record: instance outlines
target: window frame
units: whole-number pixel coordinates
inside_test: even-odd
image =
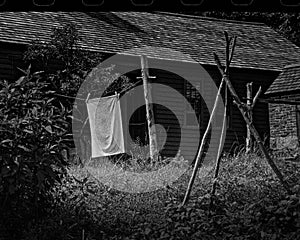
[[[197,115],[198,125],[197,124],[193,125],[188,124],[187,118],[187,114],[194,114],[195,112],[194,108],[192,107],[188,97],[187,94],[187,86],[190,86],[190,91],[193,91],[193,85],[188,85],[188,82],[184,81],[183,87],[184,93],[184,95],[188,104],[185,101],[184,108],[184,127],[186,128],[195,129],[199,127],[200,129],[201,121],[201,116],[203,112],[203,99],[202,99],[199,91],[198,90],[199,95],[200,111]],[[202,87],[200,83],[199,85],[200,89]],[[197,90],[198,89],[194,90],[197,91]],[[196,94],[197,96],[197,93]]]

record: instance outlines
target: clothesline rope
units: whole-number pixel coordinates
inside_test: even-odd
[[[74,99],[74,100],[76,99],[81,101],[85,101],[88,100],[83,98],[77,97],[69,96],[61,94],[54,93],[55,96],[63,97],[65,98]],[[142,81],[140,80],[138,81],[131,86],[129,87],[124,89],[118,93],[118,97],[119,96],[125,92],[128,91],[137,85]],[[101,90],[99,89],[97,90],[93,90],[90,92],[96,92]],[[109,93],[113,94],[114,93],[115,94],[116,92],[115,91],[113,92],[113,91]]]

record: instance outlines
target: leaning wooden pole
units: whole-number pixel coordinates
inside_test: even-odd
[[[225,92],[224,96],[225,100],[225,107],[223,117],[221,134],[221,138],[219,143],[217,155],[216,160],[213,183],[211,193],[211,201],[210,206],[212,206],[213,200],[215,194],[219,172],[221,162],[222,142],[226,139],[224,139],[226,135],[226,127],[227,123],[226,122],[228,98],[227,93],[228,93],[227,84],[225,84]],[[225,51],[226,57],[226,64],[225,73],[229,74],[229,68],[231,61],[230,59],[232,59],[233,52],[232,50],[229,54],[230,48],[231,39],[229,40],[227,35],[225,35],[227,41],[226,42],[226,53]],[[234,49],[236,43],[236,39],[234,39],[232,49]]]
[[[210,205],[211,207],[213,203],[213,199],[215,195],[218,179],[221,161],[222,146],[223,146],[222,144],[225,139],[226,135],[226,129],[227,123],[226,119],[227,115],[227,107],[228,103],[227,96],[227,87],[225,84],[225,107],[223,117],[222,127],[221,134],[221,138],[219,143],[218,150],[217,154],[215,167],[214,176],[211,193],[211,200]]]
[[[252,123],[253,116],[252,118],[252,108],[251,110],[252,102],[252,84],[254,83],[250,82],[252,83],[247,83],[246,87],[247,89],[247,106],[249,107],[248,116],[249,114],[249,119]],[[249,154],[252,148],[252,145],[251,132],[250,128],[247,124],[247,130],[246,147],[246,154]]]
[[[142,55],[141,58],[141,70],[143,83],[144,95],[145,102],[146,108],[146,114],[148,130],[149,140],[149,149],[150,157],[152,161],[156,161],[158,158],[157,140],[156,131],[154,120],[154,115],[153,110],[151,105],[152,101],[151,88],[149,84],[148,83],[149,74],[148,69],[148,63],[146,55]]]
[[[189,199],[192,187],[194,183],[197,172],[202,163],[202,156],[204,151],[204,147],[206,142],[207,135],[208,136],[212,121],[215,115],[217,104],[219,100],[221,94],[221,90],[223,85],[225,81],[223,78],[220,84],[219,89],[216,96],[214,104],[209,120],[206,130],[204,133],[198,152],[193,170],[192,175],[189,182],[184,199],[182,203],[182,206],[186,204]]]
[[[221,94],[221,90],[225,81],[226,80],[222,78],[216,97],[211,115],[210,116],[209,121],[201,142],[200,148],[197,155],[196,160],[192,174],[186,192],[184,199],[181,205],[183,206],[184,205],[188,202],[193,184],[199,167],[201,167],[202,162],[200,161],[203,161],[202,154],[203,156],[204,147],[211,125],[211,123],[215,114],[216,107],[219,100]],[[225,70],[225,72],[229,72],[229,66],[232,60],[233,56],[233,49],[235,48],[236,40],[236,39],[233,40],[232,49],[231,53],[230,51],[229,53],[230,44],[232,39],[229,39],[226,43],[226,60],[227,66]],[[228,35],[225,36],[228,38]]]
[[[235,104],[236,104],[240,111],[246,123],[249,127],[251,132],[259,147],[259,148],[265,157],[268,163],[277,176],[283,186],[290,195],[292,193],[287,183],[284,179],[282,174],[279,170],[274,162],[271,158],[267,150],[264,145],[262,140],[252,122],[249,120],[248,115],[248,109],[247,105],[243,104],[237,94],[229,78],[228,74],[224,71],[219,59],[218,54],[214,53],[215,62],[222,76],[225,80],[229,90],[234,99]],[[261,88],[253,101],[254,103],[256,102],[258,98],[259,92],[261,92]],[[228,35],[225,31],[226,41],[227,43],[228,41]]]

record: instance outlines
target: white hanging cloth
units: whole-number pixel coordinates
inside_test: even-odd
[[[101,98],[91,99],[87,101],[87,107],[89,119],[91,134],[91,149],[92,147],[91,156],[93,158],[107,156],[123,153],[125,153],[123,130],[120,103],[118,94],[112,96]]]

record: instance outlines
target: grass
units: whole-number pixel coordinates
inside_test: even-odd
[[[296,239],[300,234],[300,164],[293,162],[277,162],[294,191],[294,195],[288,196],[267,164],[265,160],[260,158],[256,153],[247,156],[242,152],[232,157],[227,156],[222,159],[220,176],[218,183],[217,194],[214,199],[214,204],[210,205],[210,197],[209,193],[212,185],[213,169],[208,169],[207,174],[198,175],[194,185],[189,203],[184,207],[179,207],[184,195],[192,169],[188,169],[180,178],[173,182],[163,183],[163,187],[156,186],[157,190],[149,188],[153,179],[148,179],[141,188],[139,180],[126,182],[126,190],[145,188],[152,191],[135,193],[116,190],[110,181],[121,182],[134,172],[141,174],[147,173],[145,163],[137,165],[137,159],[130,159],[135,162],[126,165],[128,171],[114,171],[115,175],[105,175],[108,167],[120,168],[122,165],[116,163],[109,166],[98,165],[94,162],[83,168],[76,166],[69,167],[68,174],[62,184],[57,186],[53,191],[55,205],[50,208],[48,216],[37,222],[31,222],[23,232],[24,239],[78,239],[82,240],[103,239],[267,239]],[[176,157],[176,162],[173,169],[181,170],[186,167],[185,162],[182,157]],[[157,180],[166,176],[157,173]]]
[[[129,159],[129,163],[122,163],[122,160],[117,162],[120,164],[114,164],[107,159],[96,159],[86,165],[85,170],[92,176],[101,183],[112,188],[123,192],[138,193],[154,191],[171,184],[189,168],[188,162],[184,161],[183,157],[178,156],[172,159],[167,158],[156,163],[145,161],[140,162],[135,157]]]

